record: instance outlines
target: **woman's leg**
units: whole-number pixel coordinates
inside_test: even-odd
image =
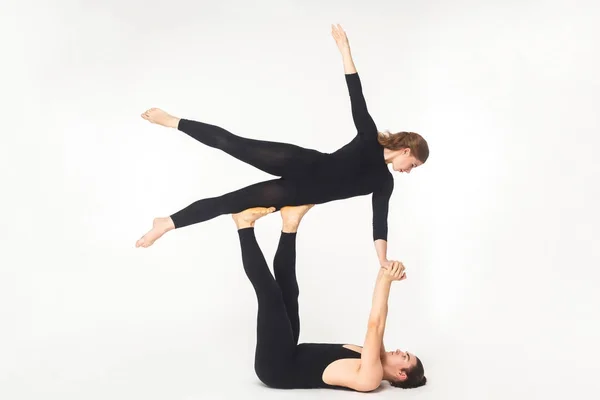
[[[294,338],[294,344],[298,343],[300,329],[299,308],[298,302],[299,292],[299,288],[296,276],[296,238],[298,227],[302,218],[313,205],[305,205],[294,207],[282,207],[281,214],[283,222],[279,245],[276,252],[273,266],[275,278],[281,290],[288,317],[290,321]]]
[[[287,373],[295,352],[296,345],[281,290],[270,271],[255,236],[254,229],[254,222],[259,218],[273,211],[275,208],[254,208],[232,215],[238,229],[243,264],[245,272],[254,288],[258,302],[257,329],[257,340],[255,356],[255,371],[261,381],[270,386],[279,386]]]
[[[136,243],[136,247],[148,247],[164,234],[172,229],[179,228],[206,221],[221,215],[236,213],[251,207],[274,207],[278,209],[287,205],[297,205],[298,193],[302,188],[292,182],[281,179],[275,179],[258,183],[221,196],[199,200],[179,211],[169,217],[155,218],[153,228],[148,232]]]
[[[250,139],[238,136],[220,127],[206,123],[174,117],[159,109],[150,109],[141,117],[155,123],[180,130],[205,145],[221,150],[243,162],[247,163],[267,173],[277,176],[291,178],[308,174],[326,155],[318,151],[291,144]]]

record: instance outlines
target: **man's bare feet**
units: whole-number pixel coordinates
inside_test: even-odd
[[[161,218],[155,218],[153,222],[153,228],[149,231],[141,238],[135,243],[137,248],[141,247],[146,248],[150,246],[158,239],[167,232],[175,228],[173,221],[170,217],[165,217]]]
[[[180,118],[175,117],[160,109],[156,108],[151,108],[141,114],[142,118],[154,124],[156,124],[171,128],[177,128],[180,120]]]
[[[275,211],[275,207],[268,207],[270,208],[262,207],[256,207],[247,209],[239,213],[233,214],[232,213],[232,217],[238,229],[248,228],[254,226],[256,220]]]
[[[286,233],[291,233],[296,232],[301,221],[304,216],[315,204],[308,204],[310,205],[294,206],[288,206],[281,208],[280,212],[282,217],[283,222],[283,226],[282,231]]]

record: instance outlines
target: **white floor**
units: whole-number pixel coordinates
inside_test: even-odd
[[[340,398],[360,398],[365,395],[352,392],[325,390],[275,390],[264,387],[252,373],[251,335],[252,330],[248,320],[239,320],[237,332],[233,330],[235,324],[217,320],[217,315],[206,315],[210,322],[203,326],[193,323],[160,327],[146,332],[126,321],[121,321],[121,331],[96,330],[42,340],[29,339],[29,343],[37,343],[37,347],[19,350],[12,355],[9,375],[3,375],[2,398],[11,399],[195,399],[259,398],[263,399]],[[403,390],[384,385],[369,397],[420,399],[428,398],[495,399],[508,398],[559,399],[566,395],[578,398],[593,398],[598,383],[591,380],[593,361],[585,358],[586,350],[576,345],[566,348],[579,361],[573,365],[564,361],[563,349],[552,346],[551,340],[542,345],[530,340],[514,347],[510,335],[506,345],[499,336],[490,339],[488,345],[470,345],[471,340],[481,340],[481,333],[470,329],[465,332],[463,343],[450,344],[430,341],[431,335],[423,335],[431,345],[421,351],[430,381],[428,385],[419,389]]]
[[[599,399],[598,291],[600,257],[599,118],[598,1],[374,1],[367,2],[277,1],[193,1],[17,2],[2,2],[0,36],[3,52],[0,98],[4,118],[0,135],[0,211],[0,400],[243,399],[327,398],[480,399]],[[167,215],[200,198],[214,196],[270,177],[178,133],[147,124],[138,115],[149,107],[162,107],[177,115],[220,125],[240,135],[333,151],[355,135],[340,56],[330,36],[329,24],[339,22],[346,28],[371,114],[380,129],[413,130],[424,134],[431,147],[431,160],[408,175],[396,176],[389,218],[389,257],[404,260],[410,278],[392,287],[385,346],[406,349],[422,357],[429,382],[425,388],[407,390],[385,387],[371,395],[327,390],[281,391],[264,388],[253,374],[256,299],[241,269],[236,233],[228,215],[168,234],[149,250],[134,249],[135,240],[148,229],[154,216]],[[317,206],[307,216],[298,238],[298,276],[301,292],[301,341],[362,343],[377,265],[372,245],[370,196]],[[278,240],[278,213],[257,224],[257,236],[269,262]]]

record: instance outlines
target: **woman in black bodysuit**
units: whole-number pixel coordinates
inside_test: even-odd
[[[255,208],[233,215],[238,232],[244,269],[256,293],[258,304],[255,361],[254,368],[259,379],[269,387],[285,389],[304,388],[343,388],[369,392],[380,386],[383,380],[388,380],[393,386],[412,388],[424,385],[426,381],[422,362],[414,354],[400,350],[386,351],[383,344],[383,339],[387,316],[389,292],[393,281],[400,281],[406,278],[404,264],[394,261],[387,267],[381,267],[375,285],[367,332],[363,346],[339,343],[298,343],[300,327],[298,298],[299,290],[296,275],[296,237],[299,224],[312,205],[281,208],[282,226],[280,239],[273,263],[274,277],[270,271],[255,237],[254,226],[256,220],[274,211],[274,208]]]
[[[221,196],[199,200],[170,216],[154,220],[153,228],[136,243],[136,247],[147,247],[169,230],[205,221],[221,215],[239,212],[250,207],[280,207],[307,204],[318,204],[372,193],[373,221],[373,237],[380,263],[384,265],[387,261],[387,223],[389,199],[393,190],[393,179],[387,165],[391,163],[394,171],[407,173],[425,162],[429,155],[428,143],[419,135],[412,132],[380,133],[368,111],[360,80],[352,59],[347,38],[340,26],[333,28],[332,33],[343,57],[346,83],[348,87],[353,119],[358,133],[353,140],[333,153],[326,153],[290,144],[256,140],[241,137],[215,125],[175,117],[153,107],[141,115],[150,122],[177,129],[206,145],[223,151],[236,158],[279,178],[255,184]]]

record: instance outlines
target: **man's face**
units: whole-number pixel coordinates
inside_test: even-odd
[[[397,349],[397,350],[388,352],[388,365],[398,372],[394,372],[397,376],[397,379],[402,380],[406,380],[406,373],[402,371],[408,371],[415,367],[417,363],[417,358],[414,354]]]

